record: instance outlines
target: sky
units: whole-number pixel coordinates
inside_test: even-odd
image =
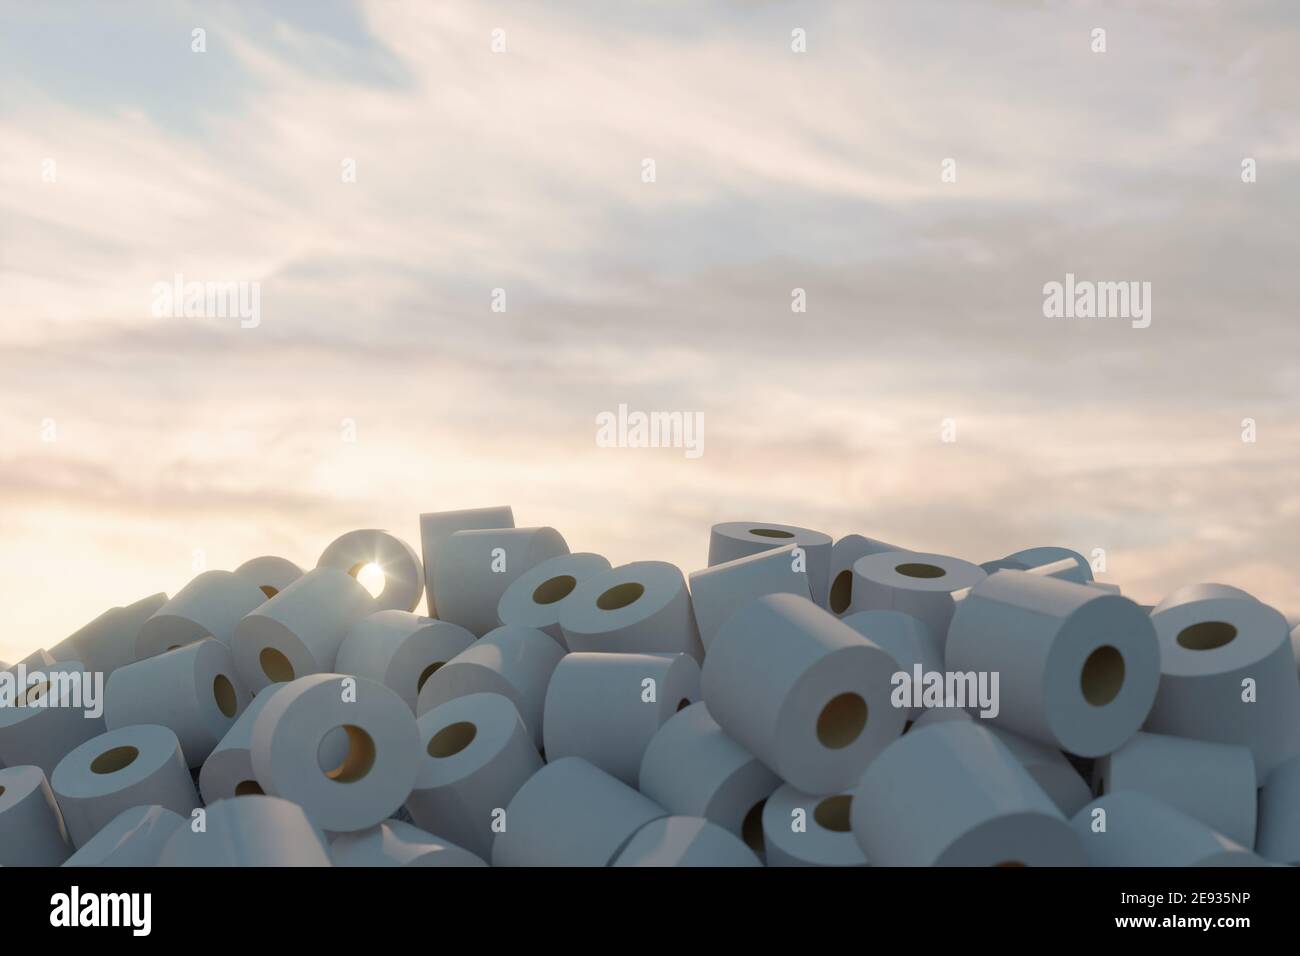
[[[1195,581],[1233,583],[1292,615],[1300,614],[1300,322],[1300,81],[1300,8],[1292,2],[949,2],[367,3],[2,3],[0,7],[0,455],[0,660],[52,646],[102,611],[268,553],[311,567],[330,540],[355,527],[387,528],[417,546],[419,513],[510,503],[520,526],[555,526],[575,550],[703,568],[711,524],[733,520],[788,523],[986,562],[1030,545],[1060,545],[1105,556],[1104,579],[1145,604]],[[1084,280],[1151,283],[1151,320],[1045,317],[1045,283]],[[703,452],[598,445],[597,417],[620,407],[703,416]],[[158,315],[157,286],[183,282],[240,283],[260,296],[258,317]]]

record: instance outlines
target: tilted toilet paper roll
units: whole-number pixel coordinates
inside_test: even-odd
[[[552,527],[457,531],[441,542],[434,578],[439,596],[439,618],[459,625],[480,636],[499,626],[498,608],[505,593],[513,582],[532,568],[549,559],[570,552],[564,538]]]
[[[547,764],[524,783],[508,806],[504,831],[498,833],[493,845],[492,864],[496,866],[607,866],[642,826],[668,814],[651,800],[580,758],[566,757]]]
[[[27,688],[17,687],[18,675],[14,671],[0,677],[0,698],[6,702],[0,709],[0,762],[9,767],[35,765],[49,777],[62,757],[75,747],[103,732],[105,728],[103,716],[103,686],[97,675],[86,671],[79,662],[59,662],[48,669],[29,673]]]
[[[845,624],[884,650],[896,662],[896,671],[911,675],[919,664],[923,673],[940,672],[943,666],[943,655],[929,628],[918,619],[902,612],[882,609],[857,612],[845,615],[842,619]],[[908,707],[908,718],[915,720],[923,710],[922,706]]]
[[[176,813],[158,805],[142,805],[123,810],[62,864],[69,867],[78,866],[140,867],[157,865],[165,845],[178,828],[188,826],[188,822]]]
[[[1095,757],[1117,749],[1140,728],[1152,706],[1159,677],[1159,652],[1151,622],[1141,608],[1129,599],[1084,585],[1020,571],[1000,571],[981,582],[960,602],[950,626],[944,661],[949,672],[999,674],[999,710],[990,723],[1081,757]]]
[[[268,555],[250,559],[236,568],[234,573],[248,580],[260,589],[267,598],[273,597],[304,575],[303,569],[293,562],[281,557]]]
[[[742,521],[715,524],[711,529],[708,559],[710,567],[779,547],[794,545],[802,550],[812,598],[820,607],[827,607],[829,595],[832,539],[822,532],[790,525]]]
[[[416,711],[419,717],[448,700],[480,692],[498,693],[510,699],[517,709],[535,746],[540,750],[543,745],[542,731],[546,691],[553,671],[565,654],[563,648],[541,631],[531,628],[503,626],[488,633],[429,677],[419,694]]]
[[[637,786],[642,757],[649,742],[666,719],[699,699],[700,668],[693,658],[685,654],[570,653],[559,662],[551,677],[546,697],[543,726],[544,748],[549,760],[577,755],[632,787]]]
[[[274,684],[262,690],[244,709],[204,762],[199,775],[199,788],[205,802],[210,804],[220,799],[248,795],[260,795],[264,793],[253,769],[251,751],[253,731],[257,717],[279,689],[288,684]]]
[[[1067,548],[1056,546],[1044,546],[1026,549],[1015,552],[1002,558],[1003,569],[1034,570],[1077,583],[1084,584],[1094,581],[1090,563],[1080,553]]]
[[[73,634],[63,644],[71,644],[77,653],[66,659],[81,661],[87,671],[103,673],[106,680],[117,668],[135,662],[137,641],[143,624],[168,602],[167,594],[158,593],[126,606],[111,608]]]
[[[701,641],[706,651],[716,633],[729,616],[741,605],[766,594],[787,593],[811,600],[808,578],[792,544],[722,563],[691,573],[689,577],[692,606]]]
[[[685,579],[675,565],[657,561],[642,561],[621,566],[591,577],[577,586],[561,613],[561,625],[567,647],[572,651],[638,653],[688,653],[698,661],[703,659],[703,652]]]
[[[0,770],[0,866],[59,866],[73,852],[58,805],[42,771],[36,766],[16,766]]]
[[[331,841],[330,850],[334,865],[344,867],[412,866],[417,867],[483,867],[487,865],[483,859],[471,852],[446,841],[442,838],[399,820],[386,820],[373,827],[361,831],[339,834]]]
[[[200,573],[142,624],[136,640],[135,659],[141,660],[210,636],[231,647],[236,626],[244,616],[258,608],[267,600],[265,594],[248,579],[228,571],[215,570]]]
[[[1257,852],[1269,860],[1294,866],[1300,865],[1300,755],[1289,759],[1274,770],[1259,794]]]
[[[352,627],[342,641],[337,655],[335,669],[341,673],[367,677],[385,684],[397,693],[415,711],[419,692],[430,676],[473,643],[476,637],[464,627],[398,610],[382,610],[367,616]]]
[[[434,569],[444,541],[453,533],[464,530],[514,528],[514,518],[510,505],[445,512],[424,513],[420,515],[422,557],[425,579],[426,602],[429,616],[440,617],[437,605]]]
[[[325,830],[344,832],[364,829],[382,821],[402,805],[411,791],[417,770],[418,732],[410,711],[397,694],[377,681],[334,674],[316,674],[300,678],[279,689],[259,713],[253,727],[251,758],[257,781],[266,794],[287,799],[301,805],[312,822]],[[322,747],[339,727],[346,733],[347,749],[341,760],[323,762]]]
[[[908,713],[891,705],[891,678],[897,665],[887,653],[817,605],[790,594],[768,595],[746,605],[731,616],[715,638],[703,668],[702,690],[710,715],[733,738],[786,781],[808,793],[833,793],[852,784],[869,761],[901,733]]]
[[[1217,833],[1200,821],[1144,793],[1136,791],[1117,791],[1098,798],[1081,809],[1070,822],[1092,866],[1118,867],[1135,866],[1258,866],[1265,862],[1248,849]]]
[[[765,803],[762,822],[767,866],[831,866],[860,867],[870,865],[852,831],[850,820],[852,793],[818,796],[806,794],[787,784],[778,789]]]
[[[498,822],[520,786],[544,765],[514,704],[508,698],[496,693],[477,693],[449,700],[423,714],[418,721],[422,749],[416,781],[405,806],[416,824],[426,829],[438,828],[439,835],[489,860]]]
[[[176,736],[170,729],[159,725],[133,725],[104,733],[76,747],[60,761],[51,778],[51,787],[62,810],[70,838],[75,846],[81,847],[124,810],[135,806],[157,804],[187,819],[200,802]]]
[[[317,567],[328,567],[343,571],[354,577],[367,565],[374,564],[384,573],[384,588],[374,599],[376,608],[382,610],[390,609],[411,612],[417,607],[424,590],[424,571],[420,560],[413,548],[404,541],[387,531],[376,529],[360,529],[343,534],[326,547],[318,560]]]
[[[911,615],[927,626],[937,647],[942,650],[946,644],[949,626],[955,607],[954,593],[975,586],[987,576],[983,570],[970,562],[940,554],[905,552],[873,554],[859,559],[853,566],[853,595],[850,610],[856,612],[879,609],[899,611]]]
[[[854,792],[850,813],[853,832],[871,864],[879,866],[1080,866],[1085,859],[1078,838],[1056,806],[997,738],[971,720],[950,720],[911,730],[869,764]]]
[[[228,647],[214,638],[207,639],[119,668],[109,680],[105,690],[104,720],[108,730],[113,730],[135,724],[159,724],[169,728],[178,736],[188,767],[200,767],[251,699],[236,675],[233,658]]]
[[[1274,768],[1300,750],[1300,685],[1285,619],[1276,611],[1239,591],[1207,583],[1182,588],[1163,600],[1149,615],[1159,639],[1161,673],[1158,692],[1145,728],[1158,733],[1251,747],[1255,759],[1257,783],[1262,785]]]
[[[254,693],[271,683],[288,682],[308,674],[333,672],[339,647],[348,631],[362,619],[376,610],[373,599],[363,586],[347,573],[331,568],[317,568],[306,574],[241,620],[235,630],[233,649],[236,667],[244,686]]]
[[[756,867],[762,865],[753,852],[737,837],[729,831],[703,818],[683,816],[669,816],[652,821],[639,829],[612,863],[616,867]]]
[[[850,534],[836,541],[832,548],[830,570],[830,588],[827,608],[834,614],[842,615],[850,610],[853,594],[853,566],[859,558],[874,554],[893,552],[908,552],[907,548],[855,534]]]
[[[601,555],[581,552],[559,555],[541,562],[521,575],[507,588],[498,605],[497,615],[502,624],[536,628],[543,631],[562,645],[566,647],[560,622],[562,613],[579,584],[600,573],[610,570],[610,562]]]
[[[318,867],[331,865],[327,841],[321,829],[310,821],[302,807],[290,801],[269,796],[256,795],[221,800],[207,807],[205,829],[197,832],[188,825],[177,828],[166,844],[160,856],[159,865],[171,867]]]

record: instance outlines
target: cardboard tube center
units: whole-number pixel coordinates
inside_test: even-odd
[[[567,596],[575,587],[577,583],[576,578],[570,575],[560,575],[551,578],[539,585],[533,592],[533,600],[536,604],[543,605],[553,604]]]
[[[279,593],[277,588],[270,585],[261,585],[260,589],[268,599],[274,597]]]
[[[262,650],[259,655],[259,663],[264,673],[271,681],[276,683],[293,681],[295,676],[293,666],[285,655],[275,648],[268,647]]]
[[[816,733],[821,744],[830,749],[840,749],[849,745],[858,738],[866,724],[868,717],[868,705],[861,696],[851,691],[836,696],[824,706],[817,720]]]
[[[1182,647],[1195,651],[1216,649],[1229,643],[1237,637],[1238,631],[1232,624],[1216,621],[1207,621],[1191,625],[1179,632],[1175,641]]]
[[[750,529],[749,533],[757,536],[773,538],[781,538],[786,539],[796,537],[793,533],[784,530],[763,528]]]
[[[895,571],[900,574],[909,577],[921,579],[935,579],[946,575],[946,570],[935,565],[923,563],[904,563],[896,566]]]
[[[755,803],[746,814],[742,822],[741,836],[743,841],[757,854],[762,854],[765,849],[765,843],[762,826],[762,816],[767,799],[765,798]]]
[[[845,569],[836,576],[830,590],[829,601],[830,610],[836,614],[842,615],[849,608],[852,598],[852,573],[851,569]]]
[[[327,770],[322,766],[325,776],[340,783],[348,783],[355,782],[365,777],[372,768],[375,760],[376,752],[374,741],[366,731],[355,725],[346,724],[341,726],[347,737],[347,750],[340,763],[332,769]],[[325,759],[321,752],[326,746],[323,738],[318,751],[318,762]]]
[[[421,690],[429,678],[446,663],[442,661],[438,661],[430,664],[422,670],[417,680],[417,693]]]
[[[452,756],[462,751],[472,743],[477,733],[477,728],[472,722],[460,721],[449,725],[441,729],[431,738],[427,747],[427,751],[430,756],[436,758],[444,758]]]
[[[847,832],[851,829],[850,814],[852,795],[846,794],[828,797],[819,802],[814,810],[814,819],[822,828],[835,832]]]
[[[1114,700],[1122,688],[1125,675],[1125,666],[1123,657],[1115,647],[1108,645],[1103,645],[1092,652],[1085,661],[1081,673],[1081,690],[1086,701],[1095,706],[1104,706]]]
[[[223,674],[217,674],[213,681],[213,696],[220,712],[227,717],[235,717],[237,710],[237,696],[232,682]]]
[[[645,589],[642,584],[635,582],[627,582],[615,586],[607,590],[599,596],[596,603],[598,608],[602,610],[617,610],[632,604],[644,594]]]
[[[119,746],[102,753],[91,762],[90,768],[93,773],[100,774],[110,774],[123,769],[133,763],[139,754],[137,748],[130,746]]]

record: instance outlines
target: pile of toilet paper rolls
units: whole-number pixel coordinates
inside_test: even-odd
[[[0,671],[0,866],[1085,866],[1300,865],[1300,629],[1243,589],[1212,583],[1189,584],[1152,606],[1138,605],[1070,548],[1043,545],[977,560],[781,523],[730,520],[712,527],[702,565],[688,571],[651,557],[618,566],[600,554],[576,550],[551,526],[516,527],[513,509],[504,506],[420,515],[418,548],[391,531],[359,528],[327,544],[313,567],[273,554],[198,575],[177,592],[129,600]]]

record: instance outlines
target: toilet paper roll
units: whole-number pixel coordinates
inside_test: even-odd
[[[799,866],[827,866],[860,867],[870,865],[853,833],[850,821],[852,794],[817,796],[804,793],[787,784],[778,789],[766,802],[762,817],[762,822],[767,865],[784,867]]]
[[[907,711],[891,706],[891,679],[896,664],[886,652],[813,603],[788,594],[767,595],[737,610],[717,634],[703,668],[702,690],[710,714],[727,733],[786,781],[809,793],[833,793],[851,785],[876,754],[902,733]]]
[[[418,867],[482,867],[488,865],[480,857],[437,836],[399,820],[387,820],[375,826],[361,831],[336,835],[329,846],[334,865],[342,867],[413,866]]]
[[[180,826],[167,842],[160,857],[159,866],[174,867],[319,867],[331,865],[328,845],[324,833],[310,821],[303,808],[289,801],[269,796],[249,796],[231,800],[221,800],[206,808],[206,830],[197,833],[189,826]]]
[[[677,712],[662,725],[646,747],[639,773],[638,785],[641,792],[673,814],[703,817],[740,837],[755,853],[763,853],[762,813],[765,802],[781,784],[781,779],[739,744],[726,735],[710,715],[706,705],[700,701]]]
[[[829,577],[830,583],[828,610],[837,615],[844,615],[851,608],[853,591],[853,565],[859,558],[873,554],[893,552],[906,552],[910,549],[855,534],[850,534],[836,541],[832,549]]]
[[[335,669],[340,673],[366,677],[381,682],[397,693],[414,713],[420,690],[431,675],[473,643],[476,636],[458,625],[398,610],[382,610],[365,617],[352,628],[344,638],[337,654]]]
[[[348,574],[333,568],[317,568],[306,574],[241,620],[235,630],[233,649],[236,668],[245,686],[254,693],[271,683],[290,681],[309,674],[334,672],[338,650],[346,633],[362,619],[376,610],[374,601],[364,587]]]
[[[507,588],[498,605],[498,617],[503,624],[538,628],[566,647],[560,621],[562,612],[579,584],[600,573],[610,570],[610,562],[601,555],[585,553],[559,555],[541,562],[520,576]]]
[[[1246,847],[1255,846],[1257,801],[1255,765],[1251,751],[1245,747],[1139,732],[1114,753],[1100,758],[1093,769],[1098,795],[1131,790],[1147,794],[1199,820],[1217,832]]]
[[[975,586],[987,576],[977,565],[948,556],[928,553],[895,552],[871,555],[861,558],[853,565],[853,595],[850,611],[855,612],[879,609],[899,611],[913,616],[928,627],[938,648],[944,648],[955,605],[954,593]]]
[[[1257,852],[1269,860],[1294,866],[1300,865],[1300,757],[1293,757],[1275,769],[1259,794]]]
[[[450,700],[421,715],[418,722],[422,750],[414,788],[405,805],[415,824],[428,830],[436,826],[440,835],[489,860],[495,836],[493,826],[523,783],[544,765],[514,704],[507,697],[493,693],[476,693]]]
[[[74,845],[79,848],[124,810],[134,806],[156,804],[187,818],[200,802],[176,736],[170,729],[159,725],[133,725],[103,733],[73,749],[58,764],[51,778],[51,787],[63,812],[69,835]]]
[[[1293,628],[1290,635],[1290,639],[1294,655],[1300,663],[1300,627],[1300,626]],[[1300,679],[1300,664],[1298,663],[1297,674]]]
[[[285,798],[301,805],[313,823],[328,831],[348,832],[373,826],[392,814],[411,792],[417,768],[418,733],[410,711],[397,694],[377,681],[334,674],[316,674],[301,678],[276,691],[255,720],[250,751],[256,779],[266,794]],[[347,749],[341,760],[323,761],[322,746],[339,727],[346,733]]]
[[[107,729],[114,730],[135,724],[159,724],[172,730],[179,739],[188,767],[200,767],[249,702],[250,697],[237,676],[229,647],[214,638],[207,639],[119,668],[108,681],[105,691],[104,719]]]
[[[568,648],[572,651],[639,653],[688,653],[699,662],[704,657],[685,579],[676,565],[656,561],[642,561],[621,566],[591,577],[577,586],[561,613],[561,625]]]
[[[7,768],[33,764],[49,776],[62,757],[74,748],[104,731],[103,706],[103,683],[97,674],[87,672],[79,662],[62,662],[48,669],[27,673],[27,687],[18,687],[20,671],[12,671],[0,676],[0,722],[0,759]]]
[[[639,829],[611,865],[618,867],[756,867],[762,865],[756,855],[734,834],[703,818],[683,816],[669,816],[651,822]]]
[[[236,626],[244,616],[258,608],[267,600],[265,594],[248,579],[228,571],[214,570],[199,574],[143,623],[136,640],[135,659],[142,660],[211,635],[231,647]]]
[[[375,529],[362,529],[345,533],[328,545],[318,560],[318,566],[338,569],[355,577],[367,565],[376,564],[384,575],[384,588],[374,599],[377,608],[383,610],[390,609],[411,612],[417,607],[424,590],[424,573],[420,558],[408,544],[387,531]]]
[[[775,548],[791,545],[797,546],[804,551],[809,587],[814,601],[823,608],[827,607],[829,593],[832,539],[824,533],[795,526],[768,523],[740,521],[715,524],[711,529],[708,562],[710,567]]]
[[[1079,553],[1068,548],[1053,546],[1044,546],[1027,549],[1008,555],[1001,560],[1009,569],[1030,570],[1082,584],[1089,583],[1094,579],[1090,563]]]
[[[964,710],[953,708],[928,709],[912,724],[908,734],[938,723],[951,720],[975,722],[999,740],[1016,759],[1068,819],[1093,798],[1086,781],[1061,751],[1001,728],[989,726],[985,720],[974,718]]]
[[[714,565],[690,574],[691,602],[701,641],[706,651],[718,629],[737,608],[751,600],[766,594],[787,593],[811,600],[808,578],[803,560],[799,558],[793,544]]]
[[[458,531],[441,541],[434,578],[439,597],[439,618],[459,625],[481,636],[499,625],[498,607],[509,586],[522,575],[544,561],[570,552],[564,539],[553,527]]]
[[[1213,830],[1200,821],[1144,793],[1136,791],[1116,791],[1094,800],[1079,811],[1071,822],[1091,866],[1119,867],[1140,866],[1259,866],[1265,862],[1249,850]]]
[[[16,766],[0,770],[0,866],[59,866],[73,852],[60,811],[43,772],[36,766]]]
[[[1159,638],[1161,672],[1158,693],[1145,728],[1153,732],[1250,747],[1255,757],[1257,781],[1262,786],[1273,769],[1300,750],[1300,686],[1296,678],[1297,667],[1284,617],[1278,611],[1235,590],[1216,585],[1197,585],[1177,590],[1158,605],[1149,617]]]
[[[62,865],[71,867],[79,866],[141,867],[156,866],[167,842],[178,829],[188,826],[188,822],[173,811],[157,805],[134,806],[119,813]]]
[[[262,690],[244,709],[204,762],[199,775],[199,787],[205,804],[236,796],[259,795],[264,793],[253,768],[251,751],[253,731],[258,716],[266,705],[285,684],[274,684]],[[347,747],[341,747],[338,756],[340,761]]]
[[[579,757],[565,757],[547,764],[524,783],[507,807],[505,826],[494,842],[491,862],[495,866],[607,866],[642,826],[668,814],[657,804]]]
[[[267,555],[248,560],[235,569],[234,573],[248,580],[260,589],[267,599],[273,597],[302,576],[304,572],[297,564],[281,557]]]
[[[1068,581],[1011,570],[1001,571],[979,583],[959,605],[950,626],[945,658],[947,671],[998,676],[998,713],[988,719],[994,725],[1082,757],[1096,757],[1117,749],[1138,730],[1150,710],[1159,677],[1159,653],[1150,619],[1138,605],[1126,598]]]
[[[514,528],[513,514],[510,505],[485,508],[420,514],[422,560],[425,576],[426,604],[429,616],[440,617],[437,605],[434,572],[437,557],[446,538],[456,532],[464,530]]]
[[[871,610],[852,613],[843,617],[844,623],[888,653],[896,665],[895,671],[913,675],[915,667],[920,666],[922,673],[941,672],[943,667],[943,654],[927,626],[909,614],[890,610]],[[912,720],[919,716],[923,707],[907,707],[908,718]]]
[[[62,661],[81,660],[80,654],[72,638],[69,637],[55,645],[46,652],[52,664]]]
[[[546,696],[543,726],[545,751],[550,761],[567,756],[579,756],[630,786],[637,787],[641,761],[648,743],[667,719],[699,699],[700,668],[689,655],[570,653],[554,669]]]
[[[429,677],[419,694],[416,710],[418,717],[452,699],[482,692],[498,693],[508,698],[516,707],[536,748],[543,747],[542,730],[546,692],[552,673],[566,653],[560,645],[537,629],[504,625],[488,633]]]
[[[118,668],[136,661],[137,640],[144,624],[169,601],[165,593],[158,593],[126,606],[111,608],[73,634],[65,643],[71,643],[78,652],[71,658],[82,662],[87,671],[103,673],[105,680]]]
[[[850,815],[853,832],[869,861],[876,866],[981,866],[1000,865],[1081,866],[1085,857],[1078,838],[1058,809],[1001,742],[975,721],[951,720],[912,730],[870,763],[853,794]]]

